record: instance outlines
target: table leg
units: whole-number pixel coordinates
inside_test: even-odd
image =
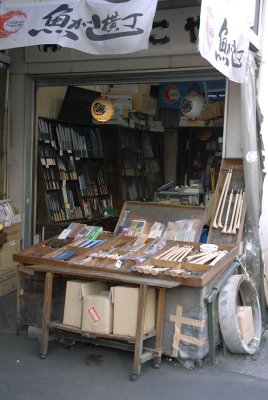
[[[17,327],[16,331],[17,335],[20,335],[22,330],[21,317],[21,304],[20,300],[21,294],[21,272],[18,267],[16,276],[17,284],[16,302],[17,312]]]
[[[51,309],[52,297],[53,277],[53,273],[49,272],[46,273],[44,294],[43,307],[42,324],[40,342],[40,358],[45,359],[48,351],[48,334],[49,336],[48,322],[50,317]]]
[[[141,284],[139,290],[139,300],[137,320],[137,324],[135,342],[134,358],[133,367],[131,378],[132,381],[136,381],[139,376],[141,371],[141,359],[143,348],[143,339],[144,329],[145,311],[146,299],[147,289],[147,285],[145,285]]]
[[[154,364],[155,368],[159,368],[160,366],[162,354],[163,329],[164,325],[165,303],[166,305],[166,288],[159,288],[158,308],[156,326],[156,340],[155,347],[157,351],[157,355],[154,358]]]

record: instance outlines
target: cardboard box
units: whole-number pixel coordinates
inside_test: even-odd
[[[120,85],[122,84],[118,85],[113,85],[108,94],[125,94],[133,96],[134,95],[139,93],[140,94],[150,95],[151,85],[147,84],[128,84]]]
[[[0,222],[5,226],[9,226],[12,224],[20,223],[21,221],[21,216],[19,212],[13,204],[12,200],[8,199],[4,199],[6,200],[0,200]]]
[[[83,300],[82,328],[83,331],[92,332],[97,333],[108,334],[112,333],[113,327],[113,305],[111,299],[111,295],[109,291],[104,291],[99,294],[86,296]]]
[[[133,110],[137,112],[140,112],[147,115],[154,116],[156,115],[157,107],[157,98],[143,94],[138,94],[133,96]]]
[[[218,102],[216,102],[205,105],[205,106],[202,113],[202,119],[207,120],[213,119],[216,118],[223,116],[224,112],[224,102],[220,101]]]
[[[91,294],[99,294],[103,290],[107,289],[107,284],[100,282],[91,281],[91,282],[79,280],[74,280],[72,281],[67,281],[65,298],[64,313],[63,320],[63,324],[69,325],[81,328],[82,316],[83,298]]]
[[[15,268],[18,266],[18,262],[13,261],[13,255],[19,252],[20,250],[20,241],[18,240],[14,240],[10,241],[6,242],[8,243],[3,244],[1,248],[0,249],[0,270],[4,270],[7,268],[11,268],[11,267]]]
[[[20,241],[21,239],[21,223],[16,223],[4,228],[4,232],[6,232],[7,236],[7,240],[8,242],[15,241]]]
[[[16,268],[12,267],[11,268],[7,268],[4,270],[0,270],[0,297],[1,297],[7,294],[16,290],[17,285],[16,276]]]
[[[241,332],[241,336],[247,345],[254,337],[255,332],[253,318],[252,307],[250,306],[238,306],[237,309],[237,315],[239,326]]]
[[[117,286],[112,288],[112,298],[114,306],[113,334],[135,337],[136,333],[137,323],[138,306],[139,298],[139,289],[135,287],[123,286]],[[156,297],[154,288],[149,288],[147,292],[145,315],[144,332],[145,334],[155,329],[155,299]]]

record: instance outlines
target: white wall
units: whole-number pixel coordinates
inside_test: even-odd
[[[243,158],[242,149],[241,112],[240,85],[230,81],[228,81],[227,93],[228,93],[225,110],[225,134],[224,151],[223,158]]]

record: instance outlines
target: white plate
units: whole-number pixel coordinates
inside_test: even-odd
[[[200,245],[200,251],[203,252],[216,252],[218,249],[218,245],[214,244],[206,244],[208,243]]]

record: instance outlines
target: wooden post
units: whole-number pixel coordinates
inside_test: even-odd
[[[155,347],[158,352],[158,353],[154,358],[154,363],[156,368],[158,368],[161,362],[162,350],[163,333],[164,321],[165,308],[166,298],[166,288],[159,288],[158,310],[157,314],[156,329],[156,338]]]
[[[141,359],[143,348],[143,339],[144,329],[145,311],[146,299],[147,289],[147,285],[141,284],[139,288],[139,300],[137,320],[137,324],[135,340],[135,346],[134,355],[133,368],[132,373],[131,380],[136,380],[140,374],[141,370]]]
[[[45,359],[48,351],[48,334],[49,336],[48,322],[50,317],[51,311],[52,298],[53,278],[54,276],[52,272],[48,272],[46,273],[44,294],[43,307],[42,324],[40,342],[40,358]]]

